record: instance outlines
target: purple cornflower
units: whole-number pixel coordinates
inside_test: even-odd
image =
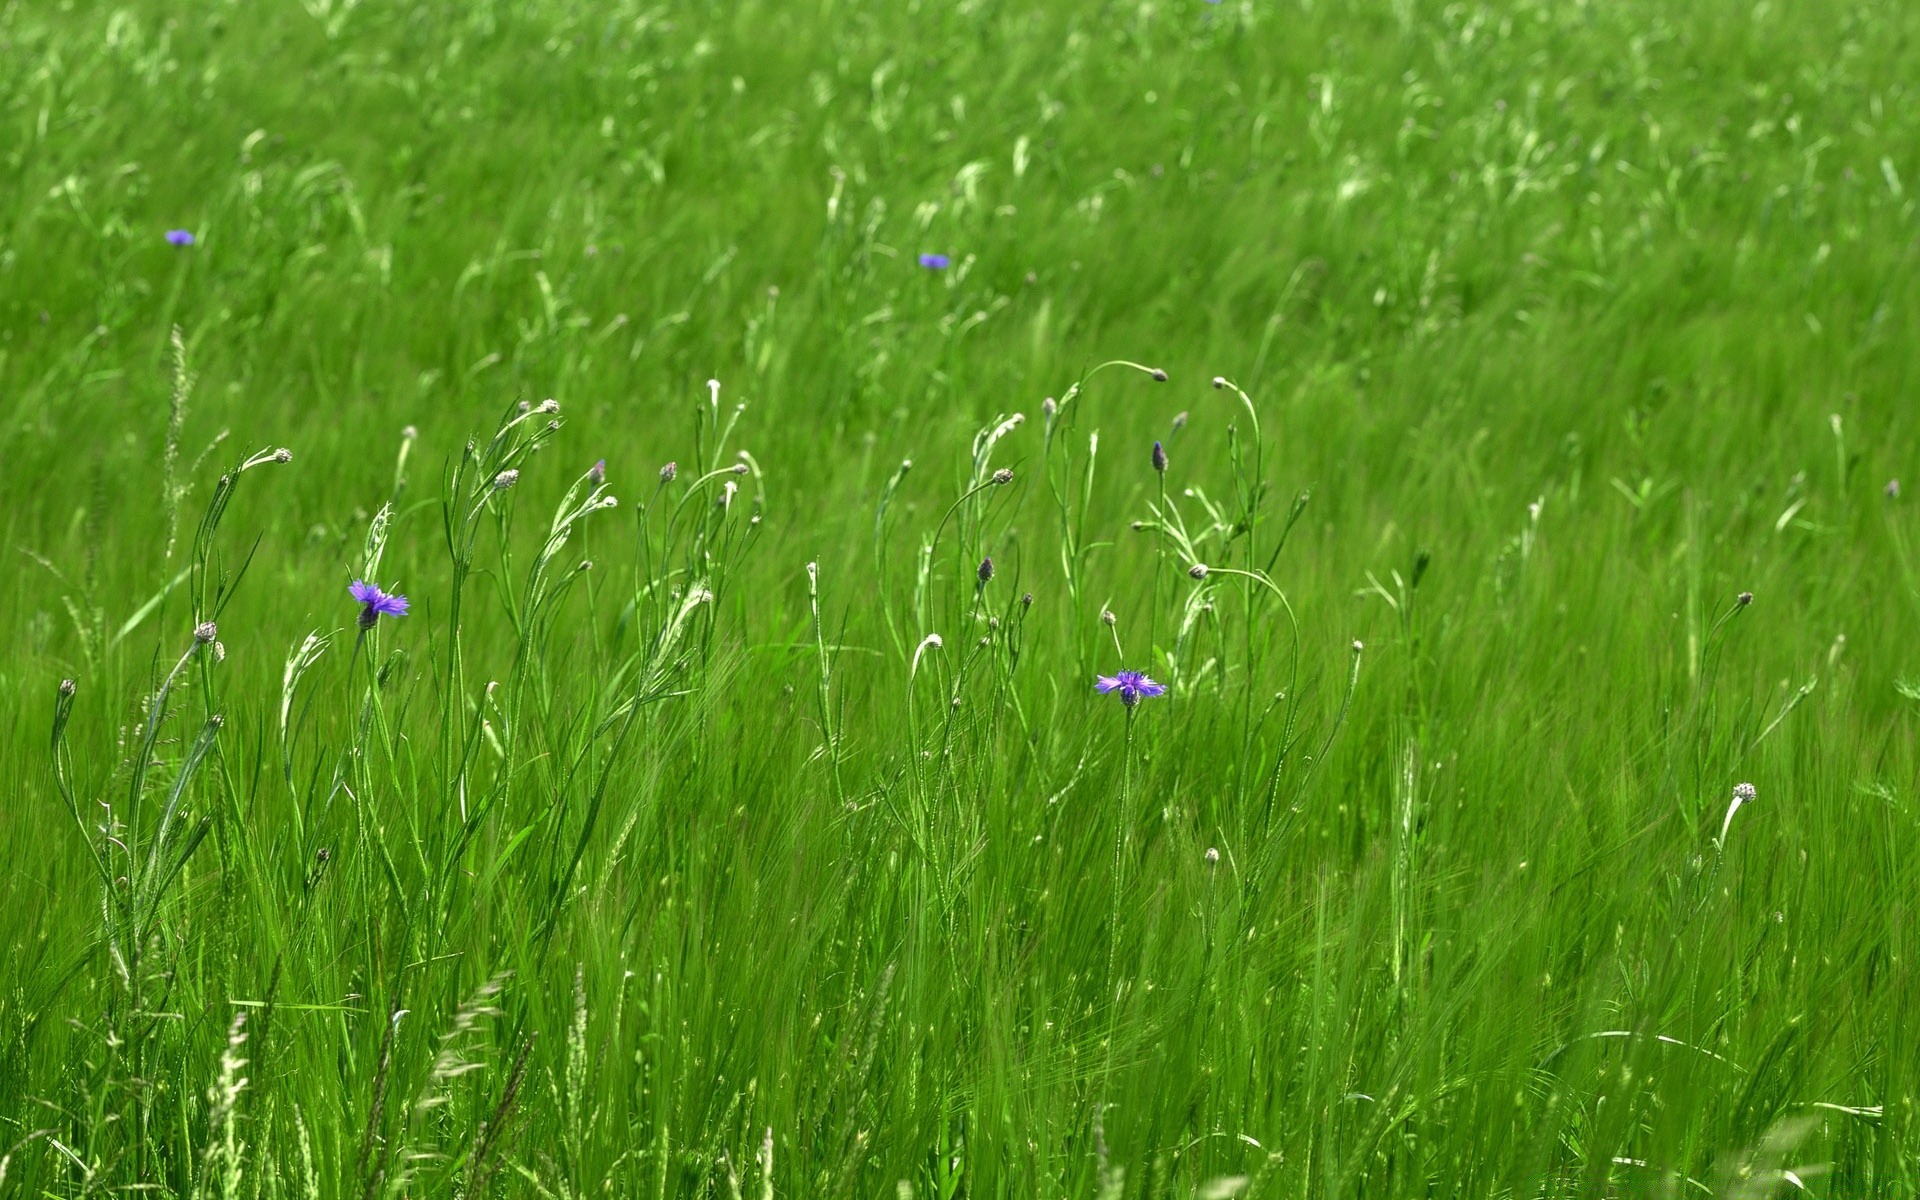
[[[951,260],[948,255],[940,253],[923,253],[918,256],[918,262],[921,267],[931,270],[944,270],[950,266]]]
[[[383,592],[377,585],[357,580],[350,585],[349,590],[354,599],[364,606],[357,621],[360,629],[371,630],[380,616],[402,617],[408,614],[409,602],[405,596]]]
[[[1123,670],[1112,676],[1097,676],[1096,690],[1101,693],[1119,692],[1123,705],[1129,709],[1135,707],[1143,697],[1157,697],[1166,693],[1166,687],[1152,680],[1142,672]]]
[[[188,247],[195,244],[195,235],[188,229],[173,229],[165,232],[165,240],[171,245],[177,247]]]

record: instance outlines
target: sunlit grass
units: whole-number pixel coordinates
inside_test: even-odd
[[[1920,1187],[1916,524],[1897,480],[1914,472],[1918,10],[1891,3],[901,5],[158,4],[0,8],[0,628],[0,813],[0,1194],[230,1196],[1895,1196]],[[1118,671],[1145,671],[1167,694],[1095,690]],[[365,621],[356,580],[409,600]]]

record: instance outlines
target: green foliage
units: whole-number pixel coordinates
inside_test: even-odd
[[[0,1195],[333,1196],[1898,1196],[1920,1188],[1920,783],[1917,520],[1893,479],[1914,469],[1918,8],[1881,0],[1499,3],[651,4],[630,0],[128,4],[0,6],[0,626],[0,806]],[[346,585],[362,578],[409,596],[411,612],[366,624]],[[1129,707],[1092,685],[1120,668],[1150,671],[1170,692]]]

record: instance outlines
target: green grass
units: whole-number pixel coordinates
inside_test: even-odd
[[[1919,517],[1888,480],[1916,473],[1920,8],[1891,0],[1398,3],[642,4],[635,0],[54,4],[0,6],[0,901],[0,1194],[215,1196],[1912,1196],[1920,1186]],[[413,611],[361,635],[347,583],[396,584]],[[1149,670],[1172,691],[1129,711],[1091,684],[1121,666]],[[1719,838],[1736,783],[1757,789]]]

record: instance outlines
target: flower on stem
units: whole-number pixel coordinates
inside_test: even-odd
[[[589,469],[588,476],[589,485],[596,488],[604,483],[606,475],[606,462],[603,458],[596,461],[594,465]]]
[[[930,270],[943,270],[950,266],[951,261],[950,256],[942,253],[923,253],[918,256],[918,262],[921,267]]]
[[[1153,445],[1151,460],[1153,468],[1157,473],[1164,475],[1168,467],[1168,458],[1161,441],[1156,440]]]
[[[350,585],[349,592],[363,607],[358,619],[359,628],[366,630],[372,629],[380,616],[400,617],[408,614],[409,602],[405,596],[385,592],[376,585],[357,580]]]
[[[1167,687],[1152,680],[1142,672],[1122,670],[1112,676],[1097,676],[1096,690],[1102,694],[1118,692],[1124,706],[1129,709],[1135,707],[1142,698],[1158,697],[1165,694]]]
[[[1722,827],[1716,842],[1717,846],[1723,847],[1734,816],[1743,805],[1753,802],[1757,794],[1754,786],[1749,782],[1742,782],[1735,785],[1731,801],[1724,818]]]
[[[168,244],[177,247],[189,247],[194,245],[196,240],[195,235],[189,230],[183,228],[168,230],[165,235],[165,239]]]
[[[986,556],[981,562],[977,570],[977,579],[979,584],[983,586],[991,581],[994,575],[995,568],[991,556]]]

